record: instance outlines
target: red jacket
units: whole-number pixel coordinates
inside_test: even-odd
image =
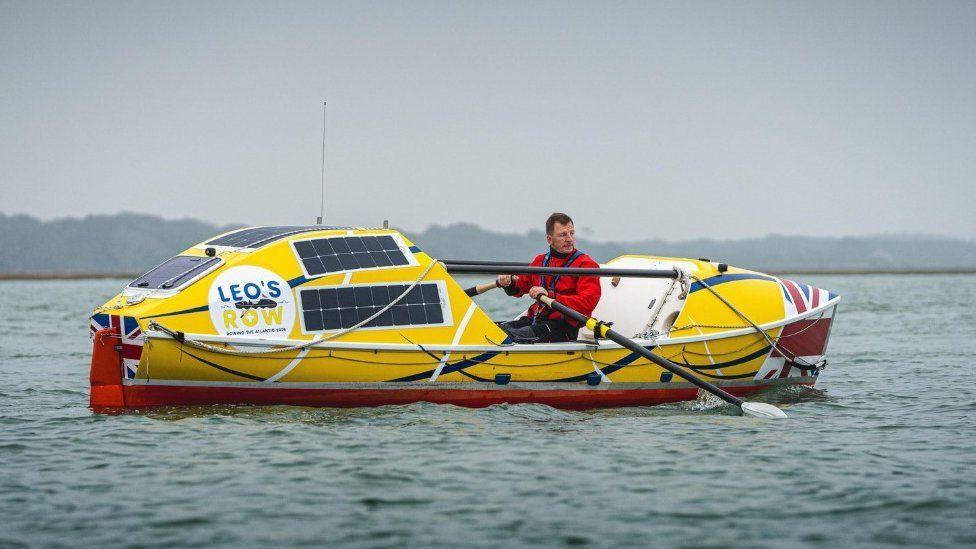
[[[531,275],[521,274],[511,286],[505,289],[508,294],[517,297],[525,295],[533,286],[541,286],[549,290],[549,296],[586,316],[591,315],[601,296],[600,277],[590,276],[585,277],[557,276],[553,288],[553,275]],[[571,265],[565,264],[577,250],[567,254],[558,254],[552,251],[548,254],[540,254],[531,262],[530,266],[542,266],[549,254],[548,267],[600,268],[598,264],[587,254],[580,252]],[[541,313],[540,319],[561,319],[563,315],[536,302],[529,309],[528,316],[532,318]],[[576,321],[567,320],[573,326],[577,325]]]

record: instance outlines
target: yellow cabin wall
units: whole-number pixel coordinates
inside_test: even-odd
[[[302,277],[304,273],[290,242],[315,238],[350,235],[348,230],[333,230],[302,233],[276,241],[254,251],[229,251],[216,254],[223,260],[221,266],[170,297],[160,298],[149,297],[140,303],[118,307],[124,300],[121,293],[113,297],[98,311],[136,317],[144,331],[152,319],[171,330],[198,334],[217,335],[208,310],[178,314],[174,313],[207,306],[211,284],[220,273],[237,266],[256,266],[275,272],[287,281]],[[451,344],[461,321],[473,301],[441,265],[435,265],[421,282],[444,281],[450,306],[451,325],[438,327],[398,327],[394,329],[364,329],[345,334],[334,341],[392,343]],[[296,307],[294,320],[288,339],[311,340],[322,337],[322,333],[303,334],[300,318],[299,290],[332,286],[383,283],[413,283],[434,259],[421,251],[412,254],[419,265],[331,274],[312,279],[290,289]],[[505,339],[505,333],[476,305],[458,344],[490,344],[488,338],[498,343]],[[414,244],[394,230],[351,230],[351,235],[398,235],[409,249]],[[197,245],[177,255],[205,256],[204,251]]]

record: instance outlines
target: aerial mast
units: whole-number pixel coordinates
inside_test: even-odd
[[[323,100],[323,121],[322,144],[321,167],[321,189],[320,212],[316,222],[317,226],[323,224],[324,214],[324,201],[325,179],[325,166],[326,122],[326,108],[327,102]]]

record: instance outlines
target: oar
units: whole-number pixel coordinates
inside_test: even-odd
[[[540,295],[537,300],[566,316],[581,323],[594,332],[595,336],[609,339],[619,344],[625,348],[642,356],[702,389],[709,392],[726,401],[739,407],[743,414],[765,418],[787,418],[786,414],[777,407],[770,404],[754,402],[747,402],[706,381],[700,379],[692,375],[678,365],[653,353],[630,339],[611,329],[605,324],[591,317],[587,317],[567,306],[544,295]]]
[[[668,278],[673,279],[682,277],[681,272],[676,269],[642,269],[554,267],[526,266],[522,264],[483,265],[454,264],[444,262],[445,267],[448,272],[454,274],[527,274],[556,275],[576,277],[596,276],[601,277]]]
[[[466,289],[465,292],[469,297],[482,294],[492,289],[499,287],[496,280],[495,282],[480,284]]]
[[[445,264],[460,265],[496,266],[502,266],[509,267],[507,266],[526,267],[530,265],[528,262],[509,261],[497,261],[475,260],[458,260],[444,259],[440,261]]]

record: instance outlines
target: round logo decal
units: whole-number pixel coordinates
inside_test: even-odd
[[[227,270],[216,277],[209,290],[209,309],[213,325],[219,334],[231,336],[260,337],[288,337],[295,322],[295,305],[291,290],[287,282],[278,275],[264,268],[252,266],[239,266]]]

